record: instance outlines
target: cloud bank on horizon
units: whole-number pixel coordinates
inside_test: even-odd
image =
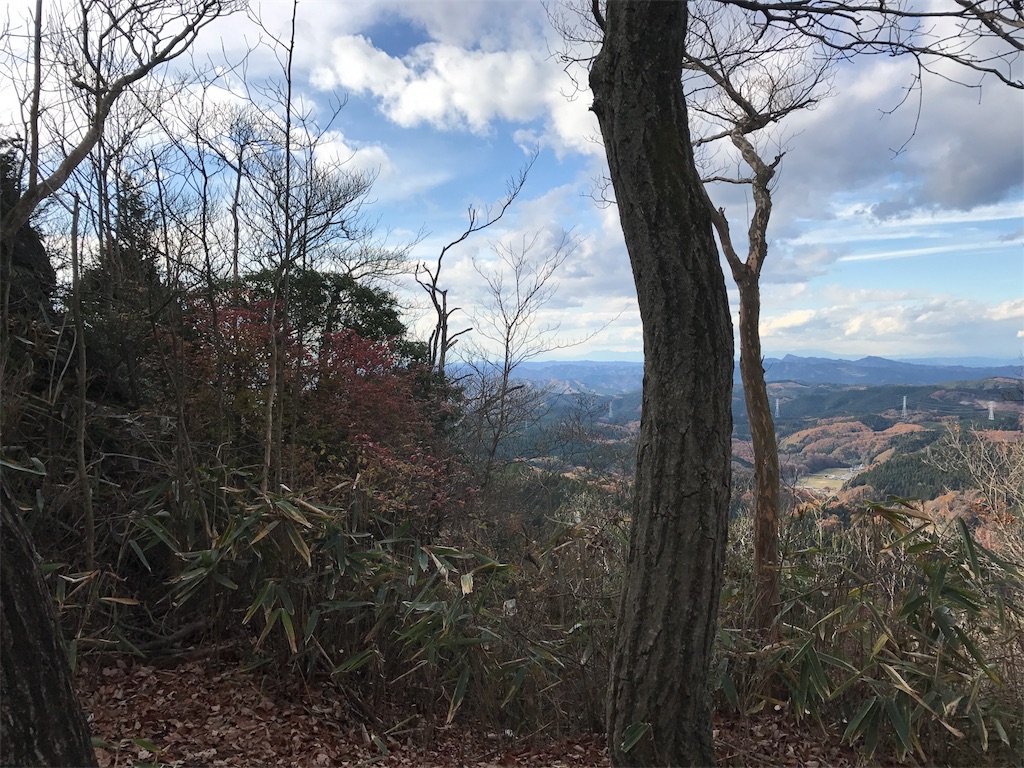
[[[521,197],[501,223],[448,252],[443,279],[451,301],[469,311],[483,299],[485,286],[473,265],[494,262],[493,244],[542,233],[541,244],[570,229],[582,239],[558,275],[558,295],[545,309],[542,323],[559,325],[558,341],[588,340],[548,356],[581,359],[600,349],[637,353],[642,347],[640,321],[615,206],[594,202],[606,167],[584,75],[571,78],[554,52],[562,45],[540,1],[356,0],[349,2],[303,2],[298,5],[295,81],[300,98],[324,109],[330,100],[344,100],[327,146],[335,155],[376,173],[374,214],[397,238],[417,239],[413,258],[431,260],[465,229],[467,207],[492,205],[531,151],[540,152]],[[926,77],[915,91],[911,62],[879,57],[842,64],[833,73],[830,98],[785,120],[772,137],[785,152],[775,188],[769,252],[762,278],[762,343],[768,354],[827,350],[841,356],[877,355],[897,357],[976,355],[1014,358],[1024,346],[1024,94],[992,81]],[[255,25],[238,14],[213,24],[201,38],[197,57],[240,57],[261,35]],[[733,233],[745,231],[750,200],[737,185],[716,185],[711,196],[731,216]],[[285,36],[293,9],[289,1],[271,0],[257,7],[265,27]],[[257,49],[246,66],[250,77],[280,70],[269,50]],[[410,280],[407,295],[418,299]]]

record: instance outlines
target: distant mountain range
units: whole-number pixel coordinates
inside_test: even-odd
[[[915,385],[926,385],[957,381],[966,381],[994,377],[1021,378],[1021,366],[1006,365],[1000,366],[977,366],[958,364],[927,364],[898,361],[872,356],[852,361],[787,355],[781,359],[767,358],[764,362],[767,381],[796,381],[804,383],[859,384],[874,386],[892,384]]]
[[[927,385],[958,381],[968,381],[993,377],[1022,379],[1021,365],[980,365],[958,364],[955,359],[943,358],[944,365],[934,361],[908,362],[873,356],[852,360],[787,355],[782,358],[765,358],[764,363],[767,382],[793,381],[810,384],[829,384],[870,386],[893,385]],[[636,391],[642,389],[643,363],[628,361],[530,361],[516,367],[515,377],[541,385],[548,385],[562,392],[583,391],[609,395]],[[738,384],[739,371],[737,366],[736,379]],[[969,364],[977,359],[966,359]]]

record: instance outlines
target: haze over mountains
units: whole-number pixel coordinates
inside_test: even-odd
[[[995,377],[1021,379],[1022,364],[995,364],[1003,361],[969,358],[961,361],[955,358],[942,358],[910,362],[871,356],[856,360],[787,355],[782,358],[764,358],[766,380],[770,382],[794,381],[812,384],[827,384],[873,386],[894,385],[926,385],[957,381],[966,381]],[[585,391],[600,394],[613,394],[637,391],[642,388],[643,363],[634,361],[531,361],[520,364],[515,371],[515,377],[542,385],[549,385],[564,392]],[[737,366],[736,379],[738,385],[739,373]]]

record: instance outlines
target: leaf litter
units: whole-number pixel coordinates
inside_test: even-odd
[[[553,768],[607,768],[610,762],[603,735],[589,733],[561,739],[512,739],[505,733],[496,734],[459,716],[451,726],[443,726],[443,714],[394,711],[366,716],[364,706],[346,698],[343,683],[306,681],[295,675],[283,675],[208,659],[155,663],[124,657],[83,658],[77,676],[77,689],[90,719],[100,768],[132,768],[136,766],[435,766],[477,768],[504,766],[549,766]],[[840,741],[838,733],[825,733],[808,721],[797,723],[785,711],[763,713],[747,718],[715,716],[714,732],[718,765],[726,766],[821,768],[865,765],[864,756]]]

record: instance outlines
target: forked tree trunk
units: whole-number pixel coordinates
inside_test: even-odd
[[[754,586],[753,619],[755,628],[762,633],[764,642],[772,642],[778,637],[779,579],[778,541],[780,497],[780,469],[775,430],[763,369],[759,329],[760,297],[758,276],[746,267],[738,272],[734,265],[733,272],[740,294],[739,336],[740,340],[740,371],[750,426],[754,463]]]
[[[0,486],[0,766],[95,766],[96,762],[86,721],[73,687],[51,597],[43,581],[36,554],[17,510],[5,487]]]
[[[710,657],[715,634],[729,501],[733,337],[726,290],[701,181],[695,169],[682,90],[680,84],[687,18],[685,1],[609,2],[603,46],[593,66],[590,80],[636,286],[644,329],[645,375],[630,548],[618,620],[609,691],[607,726],[613,765],[710,765],[715,762],[708,688]],[[629,750],[626,738],[644,733]]]
[[[765,643],[774,642],[779,637],[780,579],[778,544],[780,497],[780,471],[778,449],[763,367],[759,323],[761,305],[759,279],[768,251],[767,231],[772,210],[770,184],[782,155],[770,163],[765,163],[745,134],[738,129],[730,137],[754,174],[750,185],[756,207],[748,228],[748,253],[745,261],[740,258],[734,247],[724,209],[715,209],[710,197],[706,196],[707,207],[739,292],[739,325],[740,369],[750,426],[754,463],[754,571],[753,614],[754,627]]]

